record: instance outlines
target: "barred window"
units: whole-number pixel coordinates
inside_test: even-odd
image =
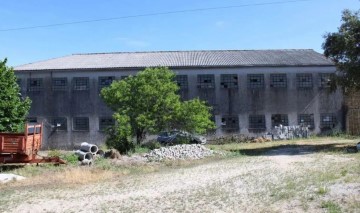
[[[234,130],[239,129],[239,120],[238,116],[226,116],[222,117],[221,123],[222,129],[228,130],[232,129]]]
[[[248,88],[255,89],[259,89],[264,88],[265,84],[264,86],[264,74],[248,74],[247,77]]]
[[[266,129],[265,115],[250,115],[249,118],[249,129],[256,130],[262,130]]]
[[[214,75],[210,75],[211,74],[207,75],[198,75],[197,78],[197,84],[198,88],[205,88],[203,89],[210,88],[215,88],[215,79]]]
[[[111,117],[100,117],[99,120],[99,129],[100,131],[104,131],[109,127],[113,126],[115,124],[115,120]]]
[[[286,126],[288,126],[289,125],[288,120],[288,115],[284,114],[274,114],[271,116],[272,126],[273,127],[281,125]]]
[[[320,116],[320,124],[321,128],[333,128],[335,127],[337,123],[337,119],[335,114],[331,113],[322,113]]]
[[[319,73],[319,84],[320,88],[326,88],[330,87],[330,83],[331,79],[334,74],[332,73]]]
[[[89,78],[87,77],[75,77],[73,80],[73,90],[77,90],[79,91],[84,90],[88,90],[89,88]]]
[[[76,117],[74,118],[73,119],[73,129],[76,131],[89,131],[89,118],[87,117]]]
[[[222,74],[221,77],[221,84],[220,82],[221,88],[238,88],[238,78],[237,74]]]
[[[314,115],[312,114],[299,114],[298,117],[298,124],[302,126],[307,126],[311,129],[314,129]]]
[[[286,88],[287,86],[287,78],[286,74],[270,74],[270,87],[277,88]]]
[[[52,124],[55,128],[57,130],[61,130],[66,131],[67,129],[67,119],[64,117],[57,117],[52,119]]]
[[[42,91],[43,89],[43,79],[41,78],[29,78],[27,84],[28,82],[28,91]]]
[[[53,78],[52,81],[52,90],[55,91],[66,91],[68,87],[68,83],[67,78]]]
[[[297,74],[296,77],[297,88],[311,88],[313,87],[313,83],[312,74]]]
[[[180,89],[188,89],[188,76],[186,75],[179,75],[175,76],[175,79],[174,79],[177,84],[178,85]]]
[[[27,117],[26,120],[28,123],[37,123],[37,117]]]
[[[102,88],[110,86],[111,84],[115,79],[115,77],[113,76],[108,76],[106,77],[99,77],[99,83],[98,81],[99,89],[100,91]]]

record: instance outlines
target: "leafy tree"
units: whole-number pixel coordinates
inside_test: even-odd
[[[0,132],[17,132],[23,129],[24,124],[26,115],[27,115],[30,108],[31,102],[29,98],[22,99],[20,93],[20,89],[17,83],[17,79],[12,68],[6,66],[7,59],[0,61],[0,122]]]
[[[135,137],[138,144],[142,141],[147,133],[155,133],[163,130],[175,128],[201,133],[209,129],[214,127],[214,123],[210,119],[211,115],[209,112],[210,108],[206,106],[204,102],[196,100],[181,102],[177,91],[180,89],[174,81],[175,74],[167,68],[162,67],[156,68],[147,68],[143,71],[139,72],[136,76],[130,76],[123,80],[113,82],[109,87],[105,88],[101,92],[101,96],[107,104],[114,112],[114,117],[117,123],[111,130],[110,138],[115,138],[119,141],[128,141]]]
[[[355,12],[351,12],[350,10],[344,10],[342,16],[342,23],[337,32],[333,33],[329,33],[324,36],[325,40],[323,47],[325,56],[333,60],[337,67],[341,74],[336,76],[334,81],[333,88],[337,85],[344,87],[345,91],[352,90],[360,90],[360,10]]]

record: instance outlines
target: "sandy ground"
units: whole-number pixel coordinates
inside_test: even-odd
[[[313,153],[300,153],[290,149],[270,151],[267,155],[248,157],[237,157],[216,161],[212,161],[199,165],[182,168],[168,169],[163,171],[139,175],[132,175],[119,177],[111,181],[59,188],[54,189],[48,188],[15,189],[16,193],[0,194],[0,211],[11,212],[328,212],[321,204],[327,202],[335,204],[341,211],[354,212],[360,212],[360,183],[355,174],[351,174],[351,165],[360,163],[352,157],[357,155]],[[341,177],[342,165],[347,166],[346,175]],[[329,169],[336,174],[334,178],[329,172]],[[325,192],[320,192],[321,186]]]

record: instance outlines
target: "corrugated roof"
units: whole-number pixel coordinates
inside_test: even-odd
[[[321,54],[309,49],[292,49],[288,50],[220,50],[198,51],[168,51],[146,52],[126,52],[104,53],[75,54],[68,56],[31,63],[15,67],[15,71],[30,70],[60,70],[83,69],[98,69],[121,68],[138,68],[162,66],[173,67],[222,67],[261,66],[331,66],[334,64]]]

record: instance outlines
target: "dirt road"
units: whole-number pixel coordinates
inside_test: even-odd
[[[260,156],[240,156],[214,161],[210,161],[203,164],[184,168],[171,168],[153,173],[115,177],[111,181],[92,183],[67,187],[61,187],[41,186],[26,188],[17,187],[13,192],[7,191],[0,199],[0,211],[11,212],[324,212],[333,210],[338,211],[360,212],[360,204],[359,154],[343,154],[302,152],[289,148],[271,151]]]

